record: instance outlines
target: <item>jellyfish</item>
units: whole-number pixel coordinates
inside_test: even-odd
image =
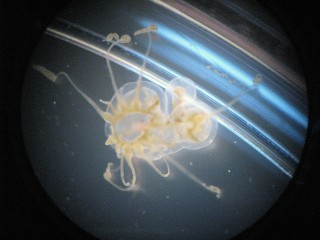
[[[215,194],[217,198],[221,197],[222,191],[219,187],[205,183],[180,164],[172,155],[184,149],[194,150],[203,148],[211,144],[216,135],[218,126],[216,115],[236,102],[242,95],[251,90],[251,88],[246,89],[230,102],[218,110],[213,111],[197,98],[196,83],[190,79],[183,77],[177,77],[171,80],[165,90],[151,81],[142,80],[152,43],[151,35],[158,30],[156,25],[152,24],[147,27],[134,32],[134,37],[148,34],[148,46],[136,81],[127,83],[118,88],[112,69],[109,56],[106,56],[106,64],[109,72],[114,93],[110,101],[100,100],[100,102],[106,105],[106,111],[101,108],[74,83],[67,73],[63,72],[55,74],[41,65],[33,65],[34,70],[38,71],[54,83],[61,77],[65,77],[77,92],[91,105],[105,122],[105,130],[107,137],[105,144],[113,148],[119,161],[119,166],[115,167],[113,162],[109,162],[103,175],[104,179],[117,189],[123,191],[130,191],[139,190],[134,159],[141,159],[150,165],[152,169],[162,177],[166,178],[171,175],[170,164],[173,165],[195,183],[211,193]],[[107,34],[106,40],[110,45],[107,51],[109,55],[115,45],[131,43],[131,37],[127,34],[120,36],[116,33]],[[164,161],[165,169],[160,169],[154,161]],[[253,86],[261,80],[260,76],[254,79]],[[120,181],[114,180],[115,174],[119,174]],[[126,166],[130,173],[128,177],[125,170]]]

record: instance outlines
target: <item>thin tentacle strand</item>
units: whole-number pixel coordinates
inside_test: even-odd
[[[68,81],[77,92],[90,104],[103,119],[103,120],[107,122],[111,122],[113,119],[113,117],[108,113],[104,111],[87,95],[81,90],[80,90],[67,73],[63,72],[59,72],[58,74],[55,74],[46,68],[42,66],[37,65],[33,65],[33,68],[38,71],[51,81],[54,83],[55,83],[59,80],[58,79],[63,77],[68,80]]]
[[[172,164],[181,172],[191,180],[203,188],[211,193],[215,194],[217,198],[221,198],[222,194],[222,190],[218,187],[213,185],[209,185],[204,182],[197,177],[185,168],[178,162],[169,156],[165,156],[166,159]]]

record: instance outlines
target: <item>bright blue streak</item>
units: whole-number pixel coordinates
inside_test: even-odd
[[[247,85],[251,85],[255,75],[249,75],[233,64],[227,61],[219,55],[213,52],[208,48],[197,44],[193,44],[190,40],[188,40],[181,35],[180,35],[166,27],[162,25],[157,26],[159,29],[158,34],[159,34],[180,46],[190,50],[193,54],[199,55],[209,63],[214,63],[227,72],[231,75],[238,79],[243,83]],[[197,47],[190,48],[190,44]]]
[[[231,63],[224,58],[207,48],[200,44],[192,44],[195,48],[190,48],[191,41],[186,39],[180,34],[161,24],[157,24],[158,26],[158,32],[162,37],[166,38],[180,46],[191,50],[189,51],[199,55],[210,63],[214,63],[220,67],[223,71],[232,76],[246,85],[249,86],[251,85],[255,75],[248,74],[235,65]],[[262,84],[259,88],[259,91],[262,97],[293,119],[298,123],[305,128],[307,128],[307,117],[297,109],[291,105],[278,95],[266,88]],[[143,25],[148,25],[149,21],[143,21]]]
[[[266,88],[262,86],[259,88],[259,92],[275,106],[276,106],[279,108],[289,116],[294,119],[301,125],[306,128],[307,126],[307,120],[306,116],[292,106],[290,105],[283,99],[278,95]]]

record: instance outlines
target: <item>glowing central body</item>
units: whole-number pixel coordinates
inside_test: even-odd
[[[119,89],[119,95],[115,94],[108,105],[107,111],[112,117],[107,119],[106,130],[108,137],[105,145],[111,145],[115,150],[119,158],[124,158],[129,162],[134,157],[148,161],[153,161],[161,158],[166,155],[176,152],[184,148],[196,149],[202,147],[211,143],[215,134],[215,126],[211,115],[199,109],[195,106],[194,100],[186,95],[186,88],[181,86],[178,87],[172,86],[166,92],[152,82],[148,82],[142,81],[140,90],[136,88],[136,83],[128,83]],[[176,94],[175,88],[179,89],[179,94]],[[186,86],[187,80],[184,84]],[[168,98],[171,100],[169,103]]]
[[[140,90],[138,92],[136,88],[136,83],[128,83],[119,89],[119,95],[115,94],[108,105],[107,112],[113,117],[106,124],[106,131],[109,137],[106,142],[106,145],[110,145],[114,147],[119,158],[123,157],[130,162],[132,157],[143,159],[153,160],[161,158],[160,153],[164,151],[166,147],[166,142],[165,144],[157,133],[159,130],[163,128],[166,123],[168,117],[166,111],[167,99],[161,88],[156,85],[149,82],[142,81]]]
[[[206,184],[169,156],[185,148],[194,150],[206,147],[212,142],[216,135],[218,126],[215,115],[232,105],[244,94],[252,89],[251,87],[242,91],[238,96],[218,110],[214,111],[207,106],[197,98],[197,86],[192,80],[182,77],[178,77],[171,80],[163,90],[156,83],[149,81],[142,81],[142,77],[151,47],[151,32],[157,31],[157,26],[152,24],[148,27],[134,32],[134,36],[147,33],[149,38],[148,46],[138,79],[134,82],[127,83],[118,89],[108,55],[106,60],[114,91],[114,95],[110,101],[99,100],[108,106],[105,112],[95,102],[82,91],[77,86],[65,72],[54,74],[43,66],[33,65],[34,69],[40,72],[50,80],[55,83],[59,77],[64,76],[74,88],[96,111],[106,123],[105,130],[107,137],[105,144],[113,147],[120,161],[120,168],[113,168],[113,163],[109,162],[104,173],[105,180],[121,191],[129,191],[137,189],[135,168],[132,159],[141,159],[148,163],[160,176],[167,177],[171,174],[168,160],[190,179],[219,198],[221,194],[220,188]],[[131,37],[127,34],[120,36],[116,33],[111,33],[105,38],[110,44],[107,54],[109,55],[113,47],[118,44],[131,43]],[[166,171],[161,170],[154,162],[161,159],[165,162]],[[260,74],[253,82],[253,86],[257,85],[261,80]],[[114,179],[116,172],[120,172],[120,180]],[[125,172],[125,164],[130,171],[129,176]]]

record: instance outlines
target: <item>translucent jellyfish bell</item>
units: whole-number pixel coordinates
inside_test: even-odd
[[[144,126],[149,123],[151,117],[149,114],[135,113],[131,113],[126,115],[117,122],[115,126],[115,131],[116,131],[119,138],[120,139],[124,142],[133,142],[144,134]]]
[[[169,107],[170,111],[172,111],[174,107],[178,105],[181,101],[192,100],[196,99],[197,96],[196,91],[196,86],[194,82],[190,79],[183,77],[176,77],[170,81],[166,90],[166,94],[168,95],[169,101]]]
[[[151,114],[155,112],[159,113],[166,114],[168,110],[168,100],[167,96],[161,88],[154,83],[145,81],[141,81],[140,90],[138,93],[139,96],[136,96],[137,91],[137,83],[135,82],[128,83],[122,86],[118,91],[118,95],[114,94],[108,106],[106,111],[111,114],[114,114],[115,109],[122,111],[126,111],[123,109],[121,110],[120,108],[124,108],[126,104],[128,104],[135,100],[136,97],[139,105],[139,109],[136,109],[137,112],[142,111],[147,114]],[[110,134],[110,124],[106,121],[105,128],[105,132],[107,136]],[[152,104],[156,102],[160,105],[151,110]],[[134,119],[140,118],[141,120],[141,115]]]
[[[197,99],[197,95],[196,84],[191,79],[183,77],[177,77],[170,81],[166,90],[169,100],[169,107],[172,117],[176,122],[180,122],[176,127],[180,138],[177,144],[168,150],[169,153],[173,153],[178,151],[183,148],[193,149],[197,149],[205,147],[213,141],[216,135],[218,125],[211,109],[203,103]]]
[[[176,91],[174,90],[180,89],[182,90],[184,95],[192,99],[196,99],[197,94],[196,93],[196,87],[195,83],[191,79],[183,77],[176,77],[170,81],[168,89],[171,91]]]
[[[167,97],[162,89],[154,83],[145,81],[141,81],[140,90],[138,98],[139,103],[141,103],[141,108],[146,109],[154,99],[158,99],[160,104],[160,110],[165,113],[167,112],[167,108],[168,102]],[[136,92],[138,91],[137,88],[137,84],[136,82],[132,82],[126,84],[119,89],[119,96],[123,101],[127,103],[134,100]],[[118,105],[118,101],[116,93],[111,99],[111,103],[114,107]],[[108,113],[110,110],[110,108],[107,108]]]
[[[180,144],[183,148],[192,149],[199,149],[207,146],[212,143],[212,142],[216,136],[218,127],[218,123],[216,119],[209,110],[205,111],[207,107],[202,103],[198,101],[194,101],[192,102],[185,102],[176,107],[172,113],[174,118],[182,118],[182,122],[177,130],[181,137]],[[190,134],[189,129],[193,129],[192,138],[190,138]]]

